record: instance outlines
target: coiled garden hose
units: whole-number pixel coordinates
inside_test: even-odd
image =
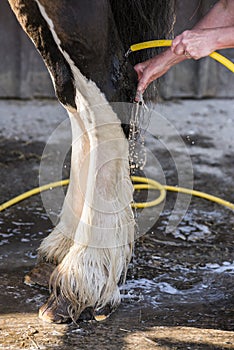
[[[162,185],[158,182],[152,179],[135,176],[132,176],[131,179],[133,181],[135,190],[156,190],[160,192],[159,196],[155,200],[147,202],[137,203],[132,203],[132,208],[145,208],[152,207],[158,205],[163,202],[166,196],[166,191],[178,192],[202,198],[216,203],[226,207],[230,209],[234,210],[234,204],[222,199],[206,193],[202,192],[181,187]],[[67,179],[47,184],[47,185],[35,188],[24,193],[0,205],[0,212],[11,206],[18,203],[23,200],[28,198],[41,192],[62,186],[65,186],[69,184],[69,179]]]

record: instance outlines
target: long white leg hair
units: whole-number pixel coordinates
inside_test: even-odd
[[[74,119],[85,126],[85,151],[82,156],[83,161],[78,164],[72,157],[71,171],[75,179],[74,183],[78,186],[79,197],[73,196],[72,200],[77,202],[81,199],[83,207],[81,217],[79,212],[75,220],[78,224],[74,237],[74,243],[52,276],[52,286],[54,291],[59,290],[63,297],[70,301],[72,314],[75,320],[82,310],[91,305],[97,309],[109,304],[114,309],[120,301],[118,285],[125,277],[128,263],[131,257],[132,249],[132,243],[134,239],[134,220],[130,204],[132,200],[133,188],[129,177],[128,144],[121,127],[120,122],[111,108],[106,101],[101,105],[89,106],[83,96],[77,90],[77,105],[85,105],[85,108],[73,114]],[[100,92],[93,83],[87,82],[85,78],[79,75],[86,87],[88,102],[93,101],[96,96],[100,96]],[[78,155],[79,141],[80,135],[78,135],[78,143],[73,131],[73,153]]]

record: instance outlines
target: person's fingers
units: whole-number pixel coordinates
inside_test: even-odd
[[[179,55],[183,55],[186,50],[184,46],[182,36],[179,36],[175,38],[172,43],[171,50],[174,54]]]
[[[181,43],[182,36],[180,35],[178,36],[172,41],[171,50],[173,53],[175,50],[175,49],[177,46],[178,45]]]
[[[134,70],[136,71],[138,78],[138,82],[141,79],[144,72],[148,65],[148,61],[143,62],[139,63],[134,66]]]
[[[136,71],[138,78],[138,83],[137,90],[135,98],[135,101],[138,102],[140,101],[144,92],[148,86],[150,82],[149,83],[150,75],[150,70],[147,69],[150,63],[149,59],[148,61],[142,62],[134,66],[134,70]]]
[[[143,72],[143,68],[141,63],[137,64],[134,66],[134,69],[137,74],[138,80],[140,80],[142,76]]]
[[[187,59],[191,59],[192,57],[192,55],[186,50],[184,54]]]
[[[181,42],[175,47],[174,52],[175,54],[181,56],[182,54],[183,56],[186,50],[186,48]]]
[[[137,90],[136,93],[134,100],[136,103],[137,101],[137,103],[142,101],[143,97],[143,93],[141,91]]]
[[[190,51],[189,46],[191,43],[191,31],[188,30],[179,35],[172,41],[171,50],[174,54],[179,55],[184,55],[186,51],[191,56],[192,56]]]
[[[187,58],[191,58],[195,60],[197,60],[201,58],[201,56],[196,52],[198,51],[192,48],[186,50],[185,55]]]
[[[138,102],[141,98],[141,97],[144,93],[148,85],[149,85],[146,79],[142,78],[139,82],[137,88],[136,96],[135,97],[135,101]]]
[[[138,83],[137,90],[135,98],[135,101],[138,102],[141,100],[142,96],[147,88],[151,82],[152,81],[150,73],[146,69],[143,73],[141,78],[140,78]]]
[[[138,81],[137,92],[135,100],[136,101],[138,102],[140,100],[139,96],[142,96],[146,89],[150,84],[152,81],[157,79],[167,72],[170,67],[168,56],[168,51],[166,51],[149,60],[142,63],[136,65],[134,68],[137,73],[138,77]],[[169,50],[169,52],[169,58],[171,55]]]

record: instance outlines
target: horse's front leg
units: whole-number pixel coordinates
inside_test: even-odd
[[[77,320],[81,312],[87,308],[91,308],[96,318],[103,313],[107,316],[120,303],[119,283],[124,279],[128,263],[131,257],[131,249],[134,236],[134,220],[130,204],[132,200],[132,185],[129,177],[128,148],[128,142],[124,135],[119,121],[108,104],[97,107],[88,108],[80,112],[81,116],[75,113],[75,117],[83,124],[87,142],[86,147],[86,155],[78,166],[75,157],[72,158],[72,173],[75,178],[75,182],[78,187],[83,199],[83,208],[74,237],[74,242],[69,251],[53,273],[51,282],[52,294],[48,301],[40,310],[41,317],[50,321],[63,322],[70,318]],[[73,153],[77,155],[79,145],[73,132]],[[73,195],[72,202],[80,202],[80,197]]]

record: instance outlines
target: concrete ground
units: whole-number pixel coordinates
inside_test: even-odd
[[[163,350],[172,349],[234,349],[234,224],[233,211],[223,206],[201,199],[168,193],[165,203],[153,208],[138,212],[138,229],[134,255],[129,270],[126,284],[121,288],[122,304],[110,318],[103,322],[90,321],[67,325],[47,324],[37,318],[37,311],[48,296],[48,290],[40,288],[31,288],[23,284],[23,276],[36,264],[36,253],[41,240],[51,231],[62,203],[63,193],[52,190],[48,196],[53,199],[47,202],[48,197],[35,196],[7,209],[0,214],[0,349],[111,349],[159,349]],[[214,195],[234,203],[233,169],[234,163],[234,100],[189,100],[169,102],[148,108],[142,123],[148,131],[143,133],[147,158],[144,174],[165,184],[194,188]],[[17,101],[0,101],[0,203],[37,186],[40,181],[53,181],[58,176],[69,177],[69,155],[63,159],[64,153],[69,152],[71,137],[66,114],[60,105],[53,100]],[[61,174],[57,172],[57,163],[63,160]],[[136,200],[142,200],[141,194],[135,193]]]

